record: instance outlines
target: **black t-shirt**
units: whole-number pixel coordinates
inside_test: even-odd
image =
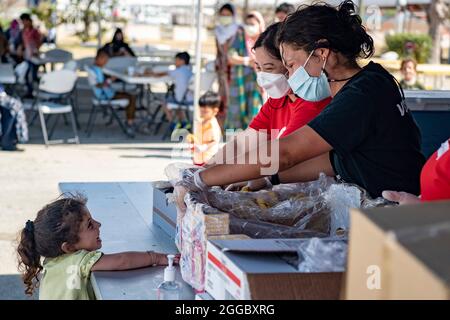
[[[420,194],[420,171],[426,160],[420,150],[421,140],[420,131],[406,105],[398,85],[392,76],[378,64],[370,62],[339,91],[328,106],[315,118],[308,125],[333,147],[330,157],[331,162],[336,173],[346,182],[357,184],[366,189],[372,197],[379,197],[383,190],[405,191],[416,195]]]

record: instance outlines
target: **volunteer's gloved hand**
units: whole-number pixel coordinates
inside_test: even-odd
[[[257,191],[271,186],[270,183],[267,178],[261,178],[257,179],[251,180],[247,182],[243,182],[231,184],[224,190],[231,191],[238,191],[240,190],[245,191],[246,189],[249,191]],[[241,189],[246,188],[243,190]]]
[[[194,147],[197,152],[202,153],[207,151],[208,149],[208,145],[206,144],[194,144]]]
[[[174,195],[178,208],[184,211],[186,207],[184,200],[186,193],[190,191],[198,191],[207,190],[208,186],[203,182],[200,176],[200,172],[204,170],[204,168],[199,168],[189,168],[183,170],[181,175],[182,179],[175,184],[174,189]]]
[[[412,204],[421,203],[420,198],[412,194],[406,192],[390,191],[387,190],[382,192],[382,197],[390,201],[397,202],[401,205]]]

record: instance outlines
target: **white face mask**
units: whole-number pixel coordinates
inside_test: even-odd
[[[276,99],[282,98],[286,95],[290,88],[287,78],[284,74],[276,74],[264,72],[257,72],[257,82],[259,86],[266,90],[269,97]]]
[[[247,25],[247,23],[244,27],[244,29],[248,36],[253,37],[259,34],[259,27],[256,25]]]
[[[219,16],[218,19],[219,24],[223,26],[227,26],[233,23],[234,22],[234,18],[231,16]]]

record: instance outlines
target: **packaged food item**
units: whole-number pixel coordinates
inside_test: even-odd
[[[176,243],[181,253],[180,265],[183,279],[198,290],[204,290],[204,284],[207,238],[213,236],[228,237],[230,233],[242,235],[253,238],[323,238],[336,237],[345,238],[349,229],[349,207],[361,207],[382,206],[388,203],[382,199],[370,199],[364,189],[354,185],[336,182],[333,178],[320,174],[319,179],[310,182],[276,185],[270,190],[263,190],[255,192],[233,191],[224,190],[217,186],[204,191],[189,187],[193,182],[193,176],[198,167],[181,164],[172,164],[165,170],[174,188],[174,198],[177,198],[177,226]],[[328,246],[317,240],[310,243],[303,251],[307,253],[314,248],[326,255]],[[312,269],[308,261],[316,261],[315,257],[305,258],[305,263],[302,268]]]

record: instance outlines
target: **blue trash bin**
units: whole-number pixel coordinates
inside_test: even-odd
[[[428,158],[438,149],[443,142],[450,138],[450,91],[445,90],[422,91],[424,90],[405,90],[406,102],[422,133],[422,153]]]

